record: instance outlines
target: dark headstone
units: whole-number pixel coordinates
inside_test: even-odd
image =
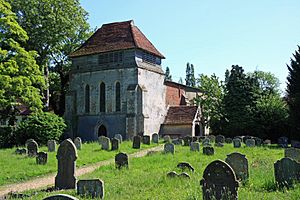
[[[234,138],[233,140],[233,144],[234,148],[240,148],[241,146],[241,139],[237,138]]]
[[[247,144],[246,143],[246,140],[251,139],[253,139],[253,137],[248,135],[247,136],[243,136],[242,139],[243,143]]]
[[[185,172],[183,172],[179,174],[178,177],[185,178],[191,179],[189,178],[191,178],[189,174]]]
[[[139,136],[134,136],[133,139],[133,147],[132,148],[136,149],[140,149],[141,143],[141,137]]]
[[[174,154],[175,152],[175,145],[171,143],[166,143],[164,146],[164,153],[170,153]]]
[[[296,162],[296,161],[289,158],[281,158],[283,159],[279,160],[275,163],[274,164],[275,180],[281,188],[282,187],[290,187],[292,186],[294,182],[299,182],[300,176],[300,163]]]
[[[278,145],[283,148],[287,148],[288,146],[288,138],[286,137],[282,137],[278,138]]]
[[[120,142],[118,139],[114,138],[111,140],[111,149],[112,151],[117,150],[119,150],[119,146]]]
[[[182,145],[186,146],[190,146],[191,140],[192,142],[192,137],[190,136],[186,136],[184,137],[183,138],[183,142],[184,144]]]
[[[39,152],[37,155],[36,160],[36,164],[41,165],[45,165],[47,163],[48,155],[46,152]]]
[[[115,157],[115,164],[117,169],[119,169],[124,168],[122,167],[128,168],[128,155],[124,153],[118,153]]]
[[[199,136],[198,140],[200,143],[207,137],[204,136]]]
[[[205,146],[204,148],[203,146],[203,154],[206,155],[214,155],[214,148],[209,146]]]
[[[104,150],[109,151],[110,149],[110,139],[108,137],[104,137],[102,138],[101,149]]]
[[[32,140],[30,140],[27,144],[27,148],[28,156],[32,157],[37,155],[38,151],[38,145],[36,141]]]
[[[177,164],[177,168],[180,168],[182,170],[186,170],[186,169],[191,171],[194,172],[194,168],[192,167],[190,163],[184,162],[180,162],[182,163]]]
[[[15,152],[17,154],[21,154],[19,155],[26,154],[27,154],[27,149],[23,148],[17,148]]]
[[[175,138],[177,139],[173,139],[172,142],[174,145],[183,145],[183,140],[181,139]]]
[[[226,163],[229,164],[234,171],[236,176],[237,180],[244,182],[245,182],[248,180],[249,176],[248,165],[248,161],[245,155],[238,153],[234,152],[236,153],[233,153],[229,154],[225,160]]]
[[[190,151],[198,151],[199,153],[200,149],[200,143],[198,142],[191,142],[190,147]]]
[[[198,137],[196,136],[194,136],[191,138],[191,142],[197,142],[198,141]]]
[[[209,138],[210,142],[214,143],[216,138],[214,135],[208,135],[207,137]]]
[[[262,144],[262,139],[261,139],[257,137],[254,138],[255,142],[256,147],[257,146],[261,146]]]
[[[70,195],[64,194],[56,194],[54,195],[53,195],[49,197],[44,198],[43,200],[79,200],[79,199]]]
[[[224,143],[225,141],[225,137],[222,135],[217,135],[215,139],[215,142],[218,143]]]
[[[245,142],[246,146],[249,147],[255,147],[255,140],[253,139],[247,139]]]
[[[171,137],[169,135],[165,135],[163,138],[165,144],[166,143],[171,142]]]
[[[167,177],[174,178],[172,177],[176,177],[179,175],[174,171],[169,172],[167,173]]]
[[[207,136],[206,138],[202,140],[202,145],[205,146],[210,146],[210,140]]]
[[[145,144],[150,145],[151,141],[150,136],[146,135],[144,135],[142,139],[144,145]]]
[[[103,199],[104,197],[104,183],[102,180],[98,179],[94,179],[92,180],[79,180],[77,183],[77,194],[81,196],[95,198]]]
[[[157,144],[158,142],[159,144],[159,135],[157,133],[153,133],[155,134],[152,134],[152,142]]]
[[[232,139],[230,138],[226,138],[225,141],[227,144],[231,144],[232,143]]]

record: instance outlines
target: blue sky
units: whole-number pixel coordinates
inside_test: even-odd
[[[166,58],[163,62],[163,68],[169,66],[174,81],[178,81],[180,77],[185,78],[185,69],[187,61],[195,65],[195,74],[203,73],[209,75],[214,73],[222,79],[224,79],[224,74],[226,69],[230,69],[232,65],[238,64],[244,68],[246,72],[253,71],[257,69],[271,72],[277,76],[282,84],[281,87],[284,91],[286,79],[288,73],[286,65],[290,63],[290,59],[300,43],[300,0],[253,0],[249,1],[233,0],[220,1],[212,0],[208,1],[200,0],[188,0],[184,1],[180,0],[119,0],[109,1],[99,0],[95,1],[85,0],[80,0],[84,9],[89,12],[89,22],[92,28],[99,27],[105,23],[124,21],[132,19],[139,28],[156,47]]]

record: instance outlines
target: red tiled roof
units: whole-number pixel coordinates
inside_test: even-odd
[[[192,123],[195,118],[198,108],[197,106],[171,106],[173,107],[169,107],[167,115],[165,119],[164,124],[192,124]]]
[[[113,51],[120,50],[136,48],[142,49],[157,56],[161,58],[165,58],[154,46],[145,36],[134,24],[132,20],[128,21],[105,24],[100,28],[80,47],[77,50],[70,54],[70,57],[76,57],[93,54]]]

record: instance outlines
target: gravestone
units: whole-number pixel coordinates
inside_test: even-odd
[[[177,175],[179,176],[177,177],[186,178],[190,179],[191,178],[189,174],[185,172],[183,172]]]
[[[238,198],[237,189],[238,191],[238,182],[236,178],[235,174],[232,168],[226,163],[220,160],[216,160],[209,164],[204,171],[203,175],[203,179],[199,182],[202,186],[203,200],[210,200],[214,199],[219,200],[224,199],[233,200],[237,200]]]
[[[278,138],[278,145],[283,148],[287,148],[288,146],[288,138],[283,136],[283,137]]]
[[[241,146],[241,139],[237,138],[234,138],[233,140],[233,144],[234,148],[240,148]]]
[[[48,152],[55,152],[56,150],[56,141],[54,140],[48,140],[47,142]]]
[[[205,146],[207,147],[203,147],[203,154],[206,155],[214,155],[214,148],[209,146]]]
[[[54,195],[53,195],[49,197],[44,198],[43,200],[79,200],[79,199],[70,195],[64,194],[56,194]]]
[[[118,139],[114,138],[111,140],[111,149],[112,151],[117,150],[119,150],[119,146],[120,142]]]
[[[172,142],[174,145],[183,145],[183,140],[181,139],[175,138],[177,139],[173,139]]]
[[[202,140],[202,145],[205,146],[210,146],[210,140],[207,136],[206,138]]]
[[[114,137],[114,138],[119,140],[119,143],[122,143],[123,141],[122,135],[120,134],[116,134]]]
[[[253,139],[247,139],[245,142],[246,146],[249,147],[255,147],[255,140]]]
[[[291,147],[298,148],[300,148],[300,141],[295,140],[291,140]]]
[[[98,142],[101,146],[105,137],[106,138],[105,136],[102,136],[98,137]]]
[[[115,164],[117,169],[120,169],[124,167],[128,168],[128,155],[125,153],[121,153],[123,152],[119,153],[115,156]]]
[[[139,136],[134,136],[133,139],[133,147],[132,148],[136,149],[140,149],[141,141],[141,137]]]
[[[226,138],[225,141],[225,143],[230,144],[232,143],[232,139],[230,138]]]
[[[267,146],[271,145],[271,140],[267,139],[268,140],[264,140],[263,144]]]
[[[215,142],[218,143],[224,143],[225,141],[225,137],[222,135],[217,135],[215,139]]]
[[[249,139],[253,139],[253,137],[248,135],[246,136],[242,136],[242,140],[244,144],[245,143],[246,145],[246,140]]]
[[[77,183],[77,194],[81,196],[94,198],[99,199],[103,199],[104,197],[104,183],[102,180],[98,179],[94,179],[90,180],[79,180]]]
[[[175,145],[171,143],[166,143],[164,146],[164,153],[170,153],[174,154],[175,152]]]
[[[191,171],[194,172],[194,168],[192,167],[190,163],[184,162],[179,162],[181,163],[177,164],[177,168],[180,168],[182,170],[186,170],[186,169]]]
[[[198,137],[196,136],[194,136],[191,138],[191,142],[197,142],[198,141]]]
[[[47,163],[48,155],[46,152],[39,152],[37,155],[36,160],[36,164],[41,165],[45,165]]]
[[[32,140],[30,140],[29,142],[28,140],[27,146],[27,150],[28,156],[33,157],[37,155],[38,151],[38,145],[36,141]]]
[[[74,143],[77,149],[77,150],[81,150],[82,142],[82,141],[80,137],[76,137],[74,140]]]
[[[214,143],[215,142],[215,138],[217,138],[213,135],[208,135],[207,137],[209,138],[210,142]]]
[[[219,147],[224,147],[224,144],[219,142],[218,142],[214,144],[216,145],[214,146]]]
[[[169,135],[165,135],[163,138],[165,144],[166,143],[171,142],[171,137]]]
[[[17,154],[21,154],[19,155],[26,154],[27,154],[27,149],[23,148],[17,148],[15,152]]]
[[[289,158],[282,158],[282,159],[277,161],[274,165],[275,180],[281,188],[282,187],[288,187],[288,188],[292,186],[294,182],[299,182],[300,174],[300,163],[296,162],[296,161]]]
[[[248,161],[245,155],[235,152],[230,154],[229,154],[225,160],[226,163],[229,164],[234,171],[236,176],[237,180],[244,182],[245,182],[248,180],[249,176],[248,165]]]
[[[169,172],[167,173],[167,177],[172,178],[176,177],[179,175],[174,171]]]
[[[262,144],[262,139],[261,139],[257,137],[254,138],[255,142],[256,147],[257,146],[261,146]]]
[[[71,139],[65,139],[60,145],[58,149],[56,157],[58,161],[58,170],[57,174],[55,178],[55,188],[58,189],[74,189],[76,186],[76,179],[74,175],[76,167],[77,151],[77,149],[74,143],[73,143]]]
[[[150,137],[151,136],[145,135],[142,137],[142,141],[144,145],[145,144],[150,145],[151,140]]]
[[[300,163],[300,149],[295,148],[291,147],[293,148],[286,148],[284,151],[284,157],[290,158]]]
[[[101,148],[102,150],[106,150],[106,151],[110,150],[110,139],[108,137],[104,137],[102,140]]]
[[[190,151],[198,151],[199,153],[200,149],[200,143],[198,142],[191,142],[190,147]]]
[[[191,140],[192,142],[192,137],[190,136],[187,136],[183,137],[183,144],[184,142],[183,146],[190,146]]]
[[[152,142],[157,144],[158,142],[159,144],[159,135],[157,133],[153,133],[155,134],[152,134]]]

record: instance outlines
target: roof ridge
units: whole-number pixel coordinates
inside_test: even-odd
[[[130,23],[130,32],[133,39],[134,45],[136,48],[139,48],[137,44],[137,42],[135,38],[133,28],[132,30],[133,26],[136,26],[132,23]]]

